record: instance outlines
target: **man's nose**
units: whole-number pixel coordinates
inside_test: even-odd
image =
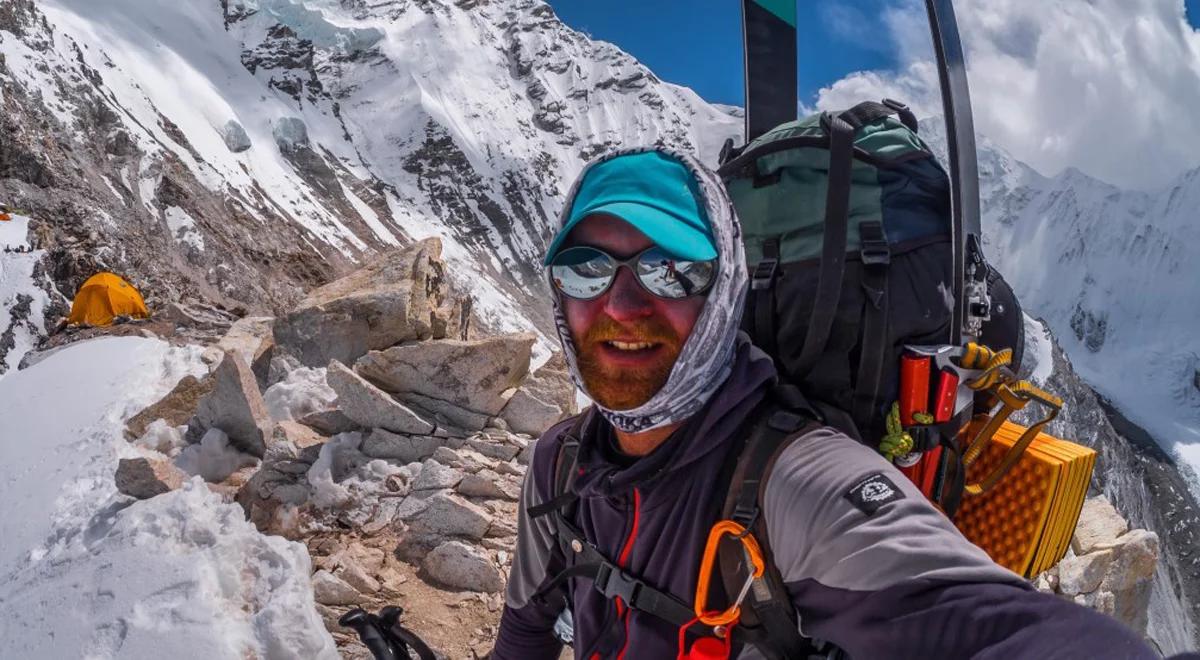
[[[653,313],[653,302],[649,293],[637,282],[635,277],[629,268],[621,267],[618,271],[606,297],[604,310],[612,318],[617,321],[629,321],[648,316]]]

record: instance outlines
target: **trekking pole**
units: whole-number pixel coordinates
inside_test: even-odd
[[[352,609],[339,619],[339,625],[355,630],[363,644],[370,650],[376,660],[410,660],[410,647],[420,660],[439,660],[439,656],[414,633],[399,624],[399,618],[403,611],[401,607],[389,606],[381,609],[378,615],[371,614],[359,608]]]
[[[355,608],[339,618],[339,625],[355,630],[363,644],[369,649],[376,660],[401,660],[392,646],[384,636],[373,620],[374,616],[359,608]],[[407,653],[403,656],[407,659]]]

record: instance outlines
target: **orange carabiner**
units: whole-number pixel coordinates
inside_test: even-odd
[[[701,623],[711,626],[728,625],[739,620],[741,611],[740,607],[754,579],[760,578],[764,574],[765,564],[761,549],[755,538],[740,524],[732,520],[722,520],[713,526],[710,532],[702,559],[694,606],[695,613]],[[706,606],[713,566],[721,538],[727,534],[734,536],[740,540],[750,559],[753,568],[740,592],[732,604],[722,612],[707,611]]]

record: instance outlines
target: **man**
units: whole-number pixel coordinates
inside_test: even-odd
[[[722,467],[737,459],[734,450],[776,382],[774,364],[737,331],[747,280],[739,226],[719,180],[689,156],[642,149],[609,156],[586,167],[567,202],[562,227],[546,253],[562,345],[576,383],[596,403],[578,419],[551,428],[537,443],[520,504],[519,538],[493,658],[504,660],[557,658],[562,648],[552,631],[564,605],[573,613],[576,658],[668,658],[687,653],[694,639],[675,625],[592,588],[597,574],[562,572],[571,562],[565,554],[592,547],[622,571],[690,606],[696,591],[702,552],[711,527],[719,520],[728,480]],[[1156,657],[1134,634],[1113,620],[1032,589],[1022,578],[998,566],[969,541],[878,453],[825,426],[789,444],[771,468],[761,502],[771,549],[806,636],[831,641],[854,658]],[[579,497],[563,508],[554,500],[560,450],[570,430],[579,442],[569,490]],[[561,530],[545,510],[562,508],[584,538],[563,549]],[[761,657],[750,645],[733,645],[731,657]],[[872,485],[871,501],[864,501],[862,484]]]

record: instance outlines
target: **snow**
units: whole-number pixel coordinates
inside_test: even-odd
[[[9,221],[0,221],[0,338],[11,332],[12,346],[6,350],[0,344],[0,379],[4,378],[6,373],[14,371],[24,355],[35,347],[46,332],[44,317],[49,301],[46,291],[39,287],[34,275],[36,266],[46,253],[42,250],[31,250],[28,238],[29,217],[12,214]]]
[[[341,184],[343,194],[377,237],[386,244],[394,246],[401,245],[395,236],[380,220],[378,214],[349,188],[345,184]]]
[[[205,245],[203,235],[199,232],[195,219],[182,209],[175,206],[168,206],[164,212],[164,216],[171,236],[178,242],[189,246],[197,250],[203,250]]]
[[[77,343],[0,382],[0,500],[5,502],[0,528],[0,658],[159,658],[163,657],[246,658],[337,658],[333,643],[316,612],[309,581],[311,565],[303,545],[260,534],[245,518],[240,506],[224,503],[197,478],[178,491],[135,503],[116,492],[112,477],[119,457],[139,451],[122,438],[123,419],[165,394],[185,374],[200,375],[204,369],[198,347],[174,348],[154,339],[108,337]]]
[[[255,457],[241,452],[231,445],[228,435],[220,429],[213,428],[206,431],[199,444],[187,446],[175,459],[175,464],[189,475],[200,476],[206,481],[215,483],[223,481],[239,469],[256,465],[259,461]]]
[[[1049,329],[1040,321],[1024,313],[1024,332],[1025,342],[1022,371],[1030,374],[1029,378],[1039,384],[1045,384],[1051,376],[1053,371],[1053,344]]]
[[[299,367],[290,371],[285,379],[269,387],[264,393],[264,400],[272,419],[276,421],[297,420],[311,413],[333,408],[337,396],[326,380],[326,368],[309,368]]]

